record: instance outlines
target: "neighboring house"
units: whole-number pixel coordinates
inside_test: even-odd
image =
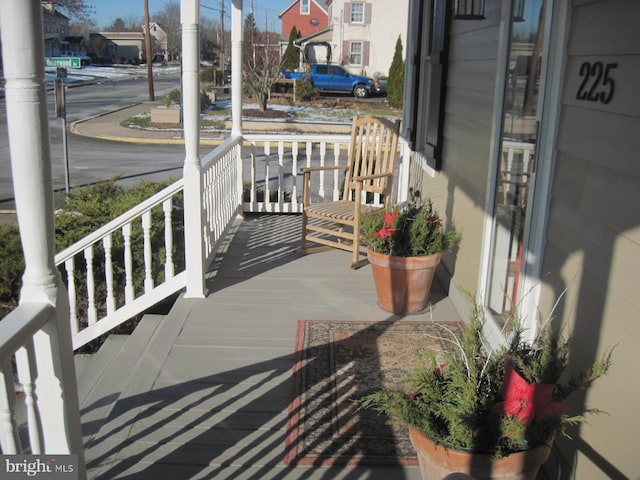
[[[63,40],[63,51],[61,52],[62,56],[86,57],[89,46],[89,43],[85,37],[81,36],[66,36]]]
[[[282,36],[288,38],[293,27],[295,26],[300,36],[305,36],[313,34],[326,28],[329,24],[329,17],[327,3],[323,0],[295,0],[277,16],[281,19],[282,31]]]
[[[410,0],[378,0],[374,2],[334,0],[326,0],[329,18],[328,27],[309,33],[304,32],[296,42],[304,52],[304,60],[308,63],[320,63],[326,60],[344,65],[351,73],[366,75],[371,77],[386,76],[393,59],[397,38],[401,39],[404,51],[406,51],[407,35],[407,19]],[[281,14],[283,35],[287,35],[293,24],[290,19],[298,17],[297,9],[302,8],[302,1],[295,1]]]
[[[115,63],[128,64],[137,64],[141,62],[143,53],[145,50],[145,35],[141,32],[100,32],[90,34],[90,48],[93,56],[100,57],[111,57]]]
[[[503,338],[500,327],[516,308],[529,336],[537,320],[548,318],[557,326],[562,324],[573,331],[571,364],[578,368],[588,364],[616,344],[611,372],[573,400],[608,413],[589,417],[589,423],[572,432],[573,439],[555,438],[560,455],[551,455],[549,463],[560,462],[561,475],[551,468],[549,478],[636,479],[640,470],[636,441],[640,427],[640,380],[635,370],[640,329],[640,210],[640,167],[637,160],[640,149],[640,94],[636,86],[640,68],[640,4],[637,0],[552,2],[548,0],[486,0],[483,16],[459,18],[445,6],[457,3],[444,0],[411,1],[408,58],[418,57],[406,66],[403,135],[412,145],[414,164],[409,184],[434,203],[463,234],[456,252],[444,257],[439,273],[463,319],[469,308],[467,293],[475,294],[488,313],[486,327],[495,343]],[[511,12],[514,5],[521,5],[523,10]]]
[[[160,25],[155,22],[150,22],[149,27],[150,32],[151,36],[155,41],[155,47],[153,50],[154,56],[161,56],[163,60],[168,60],[168,37],[166,32]],[[147,35],[146,34],[146,25],[142,25],[143,34]]]
[[[332,44],[334,48],[333,61],[340,63],[354,73],[366,75],[372,77],[388,74],[394,54],[396,41],[400,38],[406,52],[407,34],[407,19],[410,0],[390,0],[362,1],[328,0],[331,27],[332,25]]]
[[[42,11],[43,17],[43,27],[44,37],[45,57],[53,57],[60,56],[62,51],[66,50],[64,46],[64,38],[68,35],[69,29],[69,18],[58,11],[53,3],[43,3]]]

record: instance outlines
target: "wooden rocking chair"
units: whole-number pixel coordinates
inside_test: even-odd
[[[398,126],[389,120],[373,117],[360,118],[356,116],[353,121],[347,166],[333,166],[303,168],[303,197],[302,242],[299,253],[315,253],[333,248],[352,251],[351,268],[358,268],[368,263],[367,259],[360,259],[360,209],[365,203],[369,209],[381,209],[389,206],[398,146]],[[324,170],[345,169],[344,189],[340,200],[311,204],[310,199],[310,186],[312,173]],[[319,247],[308,247],[309,242],[324,245]],[[375,200],[378,205],[372,205]]]

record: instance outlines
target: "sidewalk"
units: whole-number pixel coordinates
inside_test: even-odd
[[[135,115],[147,113],[157,102],[142,102],[117,110],[75,121],[70,126],[70,131],[74,134],[88,137],[121,142],[167,144],[184,144],[180,128],[173,130],[151,130],[123,127],[121,122]]]
[[[78,135],[113,141],[136,143],[159,144],[184,144],[183,134],[181,128],[159,130],[122,127],[121,122],[135,115],[148,113],[152,107],[157,106],[157,102],[143,102],[120,109],[73,122],[70,127],[71,132]],[[243,129],[245,133],[266,133],[283,132],[298,133],[303,132],[348,134],[351,129],[350,124],[341,125],[335,124],[275,122],[269,121],[243,120]],[[200,145],[218,145],[227,138],[229,132],[201,132],[200,139]],[[231,126],[229,121],[227,127],[230,132]]]

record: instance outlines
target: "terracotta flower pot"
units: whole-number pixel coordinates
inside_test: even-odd
[[[444,447],[439,445],[415,429],[409,428],[410,439],[417,453],[421,474],[423,480],[439,480],[453,473],[469,475],[473,480],[535,480],[540,468],[550,455],[551,445],[542,445],[526,451],[514,453],[502,458],[496,458],[486,454],[476,454]]]
[[[374,252],[369,249],[367,253],[372,269],[379,306],[385,310],[395,313],[415,313],[423,310],[426,306],[433,279],[435,274],[435,270],[441,259],[441,253],[423,256],[407,257],[391,256]]]

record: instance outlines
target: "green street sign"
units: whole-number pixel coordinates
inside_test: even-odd
[[[54,67],[77,68],[81,68],[81,59],[78,57],[45,57],[45,67]]]

